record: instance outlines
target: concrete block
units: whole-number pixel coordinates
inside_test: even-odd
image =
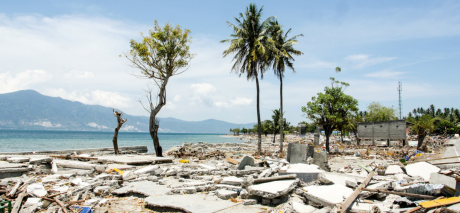
[[[432,184],[443,184],[450,187],[454,189],[460,190],[460,182],[457,182],[455,178],[444,175],[437,173],[431,173],[429,183]]]
[[[257,204],[257,200],[255,199],[247,199],[243,201],[243,205],[256,205]]]
[[[347,185],[346,181],[352,182],[356,184],[359,182],[363,182],[365,178],[366,177],[361,177],[352,175],[342,174],[344,173],[328,172],[323,172],[325,173],[320,173],[318,176],[318,180],[324,184],[336,184],[345,186]]]
[[[248,190],[251,195],[257,195],[266,198],[273,198],[281,196],[286,194],[293,190],[298,184],[299,180],[278,180],[280,181],[275,181],[254,185],[248,187]]]
[[[223,184],[235,185],[237,186],[241,185],[244,180],[240,178],[233,176],[229,176],[231,177],[224,177],[222,181],[220,182]]]
[[[306,161],[307,157],[307,145],[303,144],[298,144],[290,143],[288,144],[287,155],[287,161],[292,164],[299,163],[303,163]]]
[[[404,173],[400,166],[398,165],[389,165],[386,170],[385,173],[385,175],[391,175],[400,174],[404,174]]]
[[[221,189],[223,190],[217,190],[216,195],[220,198],[224,200],[226,200],[232,198],[236,198],[238,196],[237,193],[238,192],[227,190]]]
[[[322,170],[330,172],[331,170],[331,169],[328,163],[328,154],[326,152],[322,152],[318,153],[319,152],[314,152],[312,158],[313,156],[313,160],[314,158],[313,164],[318,165]]]
[[[413,177],[418,176],[422,177],[426,181],[430,181],[430,177],[431,173],[437,173],[441,170],[440,168],[425,162],[419,162],[417,163],[409,164],[405,167],[406,171],[407,174]]]
[[[245,166],[254,166],[254,158],[251,156],[244,156],[242,160],[240,161],[238,166],[238,170],[244,170],[245,168]]]

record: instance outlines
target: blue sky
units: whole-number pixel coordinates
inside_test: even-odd
[[[192,120],[216,119],[239,123],[256,122],[256,98],[255,83],[230,73],[231,58],[222,58],[222,52],[229,44],[219,44],[220,40],[229,38],[231,30],[226,23],[245,10],[249,2],[244,1],[60,1],[11,1],[3,3],[0,12],[0,94],[23,89],[34,89],[44,94],[81,102],[119,108],[132,115],[147,115],[137,101],[143,98],[143,89],[147,88],[148,81],[134,78],[131,74],[136,72],[120,54],[129,50],[130,38],[139,39],[139,32],[147,32],[155,20],[177,24],[192,31],[193,41],[191,51],[197,55],[187,72],[172,79],[168,87],[168,103],[158,116]],[[296,73],[287,72],[284,84],[284,106],[287,118],[293,125],[305,119],[300,109],[315,95],[330,84],[329,77],[333,76],[335,67],[340,66],[343,71],[335,76],[338,80],[351,83],[345,92],[358,99],[361,111],[374,100],[384,105],[398,107],[397,85],[400,80],[403,86],[402,98],[404,116],[415,107],[427,107],[433,103],[438,108],[451,107],[458,108],[460,53],[460,1],[254,1],[259,6],[264,6],[264,17],[275,16],[286,29],[292,28],[292,35],[303,34],[296,47],[305,54],[296,58],[295,65]],[[269,119],[273,109],[279,108],[279,81],[269,70],[261,82],[261,119]]]

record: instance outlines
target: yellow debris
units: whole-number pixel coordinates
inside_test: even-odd
[[[448,198],[435,200],[424,202],[419,203],[423,208],[427,209],[441,206],[453,204],[458,203],[460,202],[460,197],[450,197],[452,198]]]

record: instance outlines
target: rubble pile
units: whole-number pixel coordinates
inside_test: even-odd
[[[277,144],[273,144],[272,138],[264,138],[263,149],[266,155],[252,155],[258,147],[252,142],[213,144],[200,142],[196,144],[188,143],[173,148],[167,151],[168,157],[155,157],[151,155],[131,153],[119,155],[97,152],[82,153],[75,152],[62,155],[0,155],[0,211],[3,207],[9,212],[50,212],[176,212],[375,212],[459,212],[460,206],[459,187],[460,167],[444,168],[428,162],[438,157],[439,153],[419,153],[409,148],[368,146],[363,148],[344,144],[332,144],[342,148],[342,154],[329,154],[320,146],[309,145],[308,138],[291,143],[287,140],[285,148],[286,158],[277,158]]]

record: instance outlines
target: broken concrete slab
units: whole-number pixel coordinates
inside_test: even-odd
[[[404,172],[399,165],[389,165],[386,170],[385,173],[385,175],[391,175],[400,174],[404,174]]]
[[[157,208],[161,208],[168,209],[168,211],[172,211],[176,212],[178,211],[183,211],[188,213],[195,212],[206,213],[210,213],[214,212],[231,207],[231,206],[238,205],[230,201],[223,200],[215,196],[210,196],[202,194],[188,194],[179,196],[175,195],[160,196],[156,196],[146,197],[145,202],[146,206],[154,210]]]
[[[229,190],[221,189],[222,190],[217,190],[216,193],[217,196],[222,199],[225,200],[232,198],[236,198],[238,196],[237,192]]]
[[[139,175],[140,174],[148,173],[154,171],[158,169],[160,167],[157,165],[151,165],[153,166],[148,166],[137,170],[135,171],[134,172],[134,173]]]
[[[293,190],[298,184],[299,180],[278,180],[280,181],[276,181],[270,182],[254,185],[248,187],[248,192],[252,195],[257,195],[266,198],[273,198],[281,196],[286,194]]]
[[[53,159],[54,158],[48,157],[39,157],[41,158],[35,157],[31,157],[29,161],[30,164],[34,164],[47,163],[51,162]]]
[[[9,157],[11,158],[7,158],[7,162],[12,163],[18,163],[29,162],[29,158],[27,157]]]
[[[416,162],[418,163],[408,164],[406,167],[405,165],[406,173],[412,177],[419,176],[425,179],[425,181],[429,181],[431,173],[437,173],[441,170],[440,168],[425,162]]]
[[[254,158],[251,156],[244,156],[242,160],[240,161],[238,166],[238,170],[244,170],[245,166],[254,166]]]
[[[429,183],[432,184],[443,184],[452,188],[455,189],[459,190],[460,188],[460,182],[457,182],[456,178],[451,177],[444,175],[436,173],[431,173]]]
[[[303,203],[296,202],[292,202],[292,206],[294,211],[296,212],[303,213],[309,213],[313,212],[318,209],[310,205],[306,205]]]
[[[173,159],[173,158],[162,157],[158,157],[146,155],[120,155],[118,156],[104,156],[98,157],[98,161],[104,163],[115,163],[131,165],[149,164],[162,163],[172,163]]]
[[[136,194],[141,194],[145,196],[161,195],[165,195],[166,193],[170,191],[170,189],[163,185],[158,185],[157,183],[149,181],[141,181],[137,182],[132,182],[123,187],[113,191],[112,193],[118,195],[122,195],[131,193]]]
[[[224,177],[221,182],[223,184],[235,185],[237,186],[241,185],[244,180],[240,178],[233,176],[229,176],[231,177]]]
[[[343,185],[335,184],[333,185],[320,185],[322,186],[315,185],[304,187],[303,188],[305,192],[304,194],[307,199],[319,204],[332,207],[342,202],[353,193],[353,190]]]
[[[56,160],[56,159],[52,161],[55,162],[57,166],[66,167],[64,168],[69,168],[84,169],[91,170],[95,169],[95,167],[99,165],[95,164],[93,164],[85,162],[69,160]]]
[[[324,184],[337,184],[345,186],[347,185],[346,181],[352,182],[357,184],[359,182],[363,182],[365,178],[357,176],[344,174],[343,173],[329,172],[323,172],[325,173],[320,173],[318,176],[318,180]]]

